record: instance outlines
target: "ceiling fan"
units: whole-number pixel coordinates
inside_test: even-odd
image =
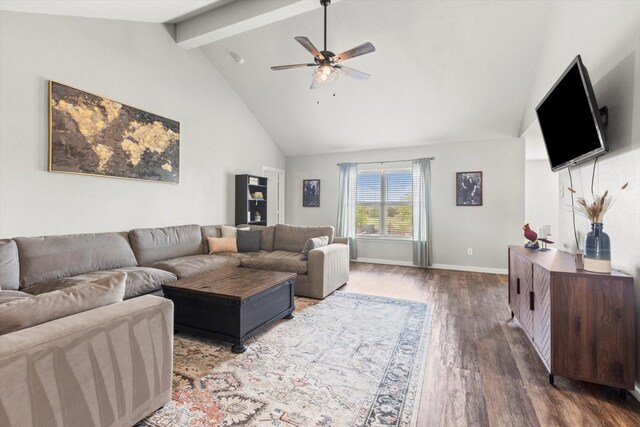
[[[370,53],[375,51],[375,47],[371,43],[367,42],[337,55],[332,52],[327,50],[327,7],[331,4],[331,0],[319,0],[324,9],[324,50],[320,51],[315,47],[307,37],[298,36],[294,38],[314,56],[314,63],[298,64],[275,66],[270,68],[275,71],[295,68],[312,67],[318,67],[313,73],[313,80],[310,88],[314,89],[325,83],[333,81],[341,74],[361,80],[365,80],[369,78],[369,74],[339,64],[339,62]]]

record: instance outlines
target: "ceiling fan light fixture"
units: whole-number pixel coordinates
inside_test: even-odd
[[[313,76],[314,80],[320,83],[326,83],[334,80],[338,78],[338,73],[332,66],[328,65],[321,65],[314,71]]]

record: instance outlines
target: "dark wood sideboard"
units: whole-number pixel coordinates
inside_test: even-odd
[[[512,316],[516,317],[549,373],[549,381],[552,385],[556,375],[616,387],[624,390],[634,388],[635,366],[635,317],[634,310],[635,298],[633,277],[614,271],[610,274],[600,274],[576,269],[574,255],[554,249],[547,251],[537,251],[518,246],[509,246],[509,304]]]

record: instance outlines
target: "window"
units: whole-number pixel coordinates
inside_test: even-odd
[[[410,168],[389,168],[374,170],[359,170],[357,182],[356,221],[356,232],[358,236],[385,237],[397,237],[402,238],[411,237],[413,221],[412,216],[412,173]]]

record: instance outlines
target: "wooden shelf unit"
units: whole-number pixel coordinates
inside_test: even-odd
[[[512,316],[516,317],[548,371],[551,385],[556,375],[630,390],[634,387],[635,369],[635,294],[633,277],[614,271],[610,274],[601,274],[575,269],[575,255],[553,249],[545,252],[517,246],[509,246],[509,304]]]
[[[235,221],[236,225],[242,224],[263,225],[267,225],[267,202],[268,198],[267,189],[267,178],[253,175],[244,174],[235,176]],[[261,192],[264,196],[260,199],[255,199],[252,195],[256,192]],[[255,214],[260,213],[260,221],[255,221]]]

